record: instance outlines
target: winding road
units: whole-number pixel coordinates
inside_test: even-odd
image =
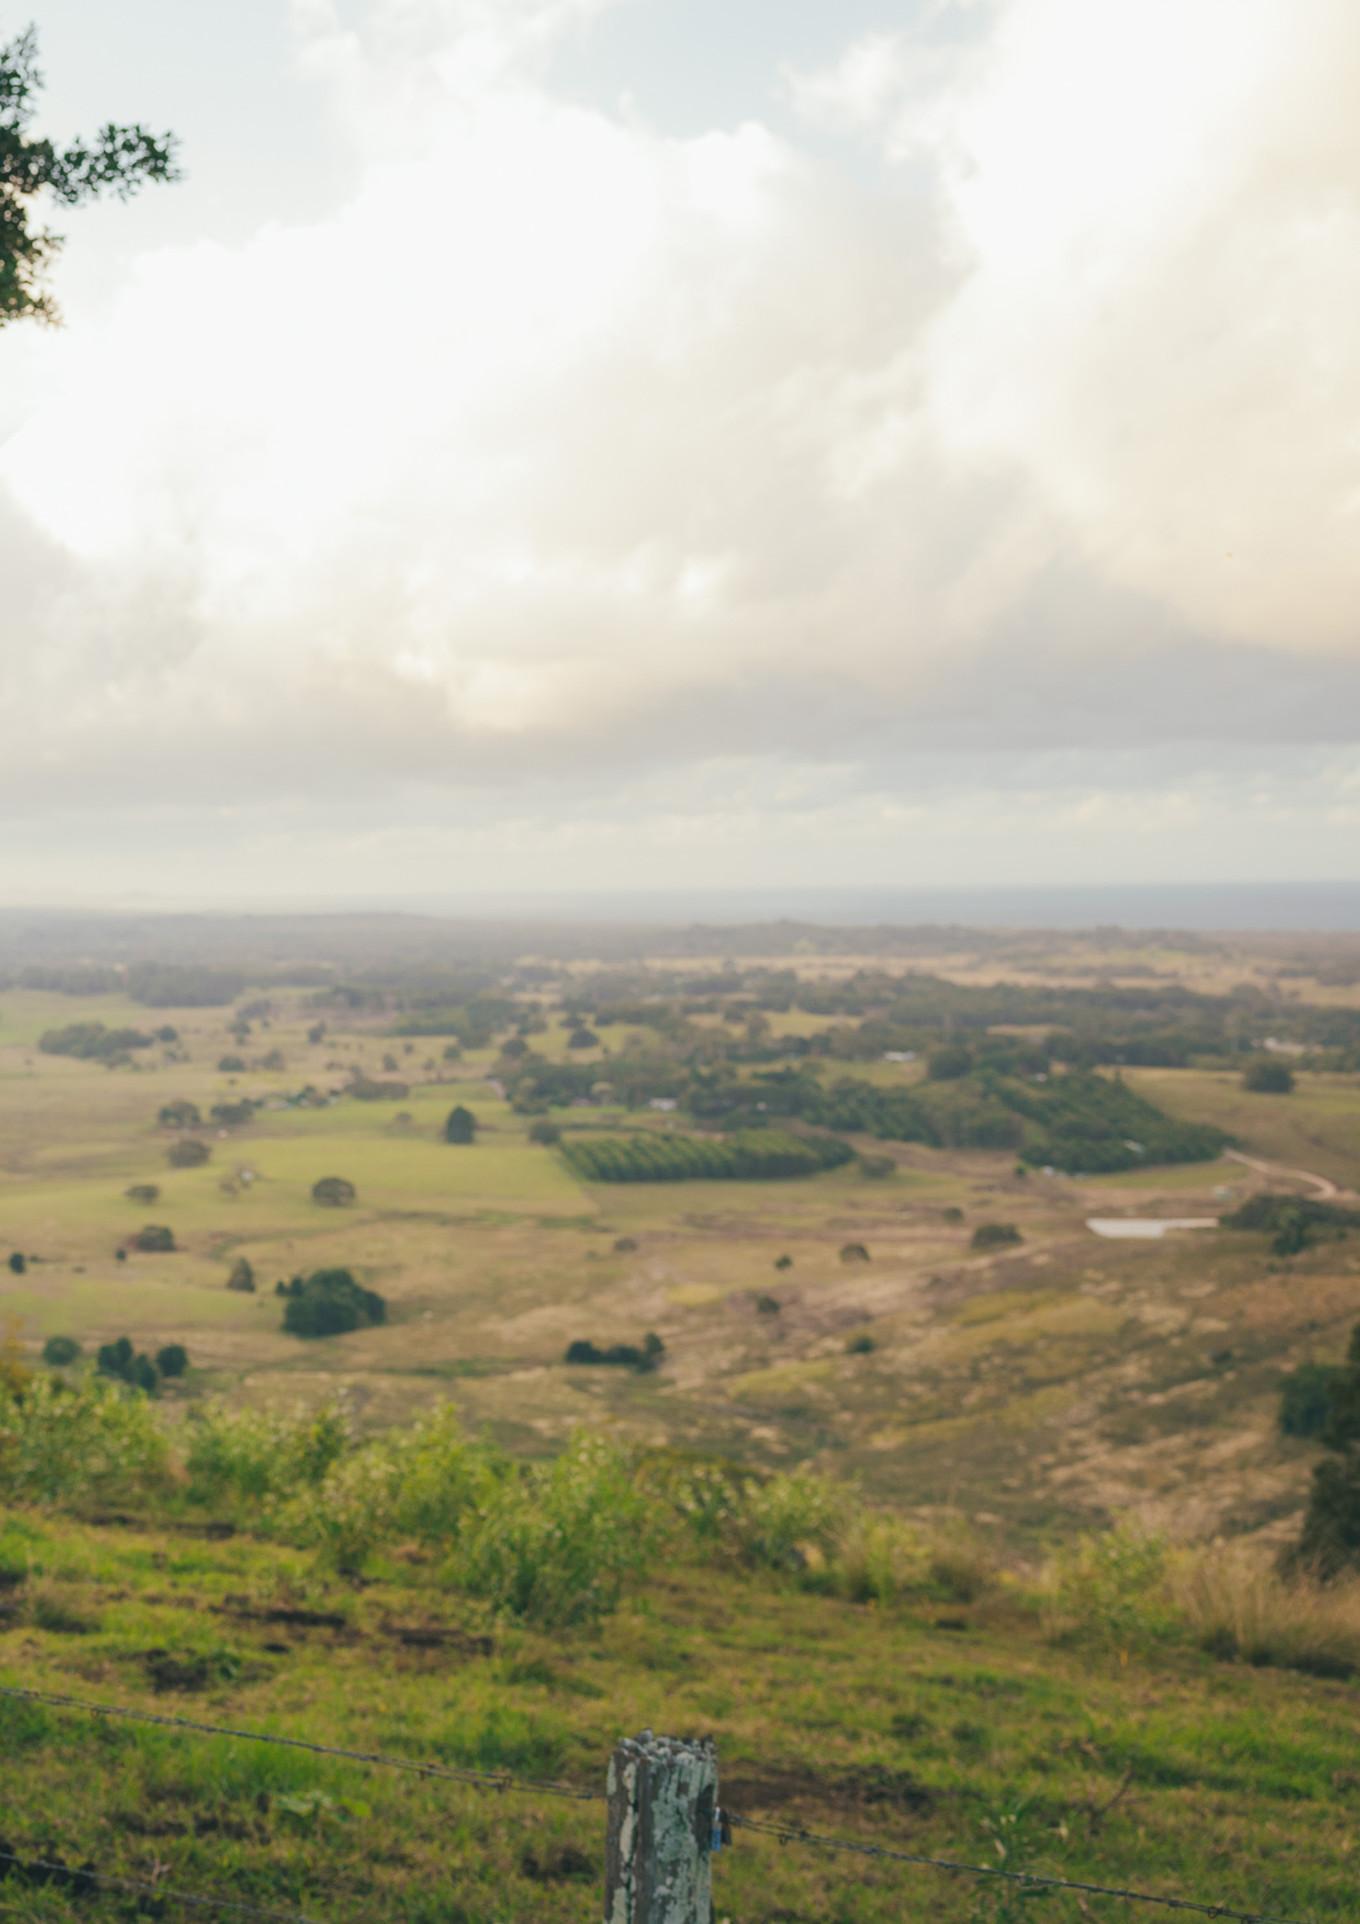
[[[1224,1156],[1268,1178],[1273,1177],[1293,1179],[1313,1186],[1318,1200],[1333,1200],[1352,1193],[1343,1189],[1331,1179],[1316,1173],[1275,1164],[1234,1150],[1225,1150]]]

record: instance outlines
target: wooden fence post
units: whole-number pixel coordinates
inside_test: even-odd
[[[609,1764],[605,1924],[713,1924],[710,1860],[717,1822],[717,1757],[712,1740],[691,1742],[654,1736],[646,1730],[639,1737],[619,1743]]]

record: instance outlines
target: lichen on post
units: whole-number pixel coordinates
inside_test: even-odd
[[[684,1741],[644,1733],[617,1746],[609,1765],[605,1924],[712,1924],[711,1858],[717,1813],[717,1757],[712,1740]]]

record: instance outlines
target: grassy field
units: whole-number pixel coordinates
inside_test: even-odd
[[[118,1070],[41,1053],[33,1044],[46,1028],[87,1015],[149,1028],[148,1013],[117,1002],[14,993],[0,1000],[0,1241],[32,1258],[23,1276],[0,1268],[0,1309],[30,1354],[55,1333],[93,1346],[125,1333],[143,1349],[181,1341],[191,1354],[190,1396],[218,1390],[276,1406],[345,1391],[369,1424],[451,1397],[466,1420],[531,1453],[551,1450],[583,1420],[640,1440],[729,1452],[774,1466],[807,1460],[915,1513],[966,1511],[1019,1547],[1130,1508],[1179,1531],[1289,1533],[1307,1482],[1308,1454],[1275,1435],[1276,1384],[1291,1361],[1339,1354],[1360,1305],[1360,1258],[1343,1242],[1273,1266],[1257,1238],[1218,1234],[1130,1246],[1097,1241],[1084,1226],[1091,1214],[1217,1214],[1262,1180],[1230,1160],[1085,1180],[1017,1174],[1010,1157],[883,1144],[895,1173],[870,1180],[855,1166],[806,1181],[583,1185],[489,1086],[492,1051],[445,1064],[439,1041],[395,1039],[356,1018],[310,1043],[305,1004],[281,996],[244,1046],[231,1039],[229,1010],[156,1011],[181,1037]],[[1244,1097],[1235,1080],[1194,1071],[1141,1071],[1132,1078],[1171,1111],[1229,1126],[1247,1149],[1344,1179],[1360,1165],[1360,1096],[1353,1078],[1304,1077],[1290,1098]],[[317,1344],[283,1334],[275,1281],[338,1263],[389,1299],[387,1326]],[[246,1127],[200,1130],[213,1155],[202,1168],[171,1170],[159,1108],[180,1097],[208,1108],[245,1094],[264,1103]],[[666,1366],[654,1376],[562,1365],[570,1341],[636,1344],[651,1329],[666,1343]],[[288,1107],[299,1089],[342,1090],[353,1070],[409,1084],[405,1096]],[[675,1127],[673,1117],[565,1111],[564,1127]],[[470,1149],[444,1144],[441,1123],[455,1101],[474,1109],[481,1131]],[[1021,1245],[979,1256],[969,1242],[986,1220],[1016,1223]],[[174,1229],[174,1254],[117,1253],[147,1221]],[[312,1202],[311,1184],[329,1174],[356,1185],[356,1205],[337,1211]],[[254,1296],[224,1287],[242,1255],[257,1272]],[[137,1183],[159,1185],[154,1206],[127,1199]],[[220,1059],[240,1055],[257,1067],[223,1071]],[[850,1243],[867,1247],[867,1263],[842,1259]],[[284,1068],[257,1066],[278,1049]]]
[[[1187,1647],[1151,1650],[1048,1628],[1023,1595],[994,1586],[977,1599],[873,1610],[746,1577],[673,1567],[603,1628],[543,1633],[493,1620],[446,1592],[419,1562],[398,1560],[361,1586],[321,1578],[309,1560],[266,1545],[14,1516],[0,1535],[0,1681],[387,1755],[558,1780],[599,1791],[614,1741],[640,1727],[717,1736],[723,1800],[736,1813],[922,1853],[995,1864],[997,1835],[1014,1839],[1014,1867],[1320,1920],[1353,1914],[1354,1684],[1216,1661]],[[305,1912],[306,1916],[549,1924],[599,1915],[604,1809],[532,1793],[478,1791],[290,1750],[199,1737],[0,1700],[6,1851]],[[891,1863],[825,1854],[741,1832],[715,1864],[719,1917],[745,1921],[835,1918],[847,1924],[898,1924],[901,1919],[1120,1918],[1121,1904],[1059,1895],[1019,1906],[970,1881]],[[143,1907],[14,1884],[0,1886],[6,1908],[35,1921]]]

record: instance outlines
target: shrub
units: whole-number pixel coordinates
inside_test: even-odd
[[[142,1205],[151,1205],[158,1201],[161,1193],[158,1185],[149,1183],[135,1184],[126,1189],[124,1193],[126,1198]]]
[[[0,1387],[0,1493],[6,1502],[38,1504],[82,1500],[119,1501],[164,1484],[168,1454],[165,1437],[144,1398],[125,1396],[104,1380],[95,1379],[74,1389],[50,1377],[37,1377],[17,1398]]]
[[[349,1207],[357,1200],[357,1191],[353,1183],[338,1177],[327,1177],[319,1180],[313,1185],[311,1192],[312,1201],[320,1205],[330,1207]]]
[[[349,1446],[350,1434],[344,1411],[333,1401],[310,1413],[299,1411],[290,1416],[213,1404],[191,1416],[186,1467],[190,1476],[189,1499],[201,1503],[231,1497],[247,1505],[258,1518],[262,1502],[267,1508],[320,1483]]]
[[[69,1336],[56,1335],[47,1339],[42,1352],[43,1362],[53,1368],[65,1368],[76,1362],[82,1354],[82,1346],[79,1341]]]
[[[823,1560],[837,1547],[847,1514],[847,1493],[844,1486],[802,1468],[793,1472],[777,1474],[750,1486],[734,1519],[734,1538],[741,1559],[749,1565],[785,1571],[804,1571],[814,1560]]]
[[[965,1046],[947,1045],[931,1052],[927,1060],[927,1075],[931,1081],[944,1081],[961,1079],[969,1074],[973,1067],[973,1056]]]
[[[1333,1393],[1343,1373],[1341,1366],[1309,1362],[1299,1366],[1282,1379],[1279,1427],[1283,1434],[1306,1438],[1318,1438],[1327,1427],[1331,1416]]]
[[[247,1066],[244,1058],[235,1054],[227,1054],[220,1059],[217,1065],[219,1072],[229,1074],[240,1074],[245,1072]]]
[[[176,1247],[172,1229],[162,1225],[147,1225],[133,1238],[133,1247],[143,1253],[172,1253]]]
[[[1295,1078],[1292,1070],[1283,1062],[1267,1057],[1249,1064],[1242,1078],[1242,1085],[1245,1090],[1255,1093],[1278,1094],[1287,1094],[1292,1092],[1295,1086]]]
[[[1016,1245],[1022,1242],[1022,1236],[1016,1225],[996,1222],[987,1222],[977,1226],[971,1237],[972,1249],[982,1251]]]
[[[360,1285],[348,1269],[335,1268],[315,1272],[307,1278],[294,1278],[287,1291],[283,1327],[288,1332],[307,1338],[327,1337],[386,1323],[386,1303],[381,1295]]]
[[[254,1293],[256,1289],[256,1280],[252,1265],[245,1257],[239,1257],[235,1263],[230,1273],[227,1284],[229,1290],[244,1293]]]
[[[1046,1574],[1043,1615],[1048,1633],[1059,1639],[1077,1638],[1106,1643],[1123,1650],[1135,1649],[1166,1636],[1174,1624],[1164,1585],[1168,1569],[1168,1550],[1163,1538],[1125,1524],[1113,1530],[1083,1537],[1056,1558]]]
[[[27,1267],[27,1259],[21,1251],[14,1251],[8,1256],[7,1263],[9,1270],[16,1275],[22,1275],[26,1273]]]
[[[209,1161],[211,1154],[210,1146],[197,1138],[185,1137],[172,1142],[167,1152],[167,1160],[172,1168],[191,1168],[201,1166]]]
[[[531,1124],[528,1133],[529,1141],[540,1146],[555,1146],[561,1142],[562,1133],[559,1125],[547,1119],[538,1119]]]
[[[158,1122],[161,1127],[177,1129],[197,1128],[201,1126],[202,1118],[201,1113],[197,1105],[186,1099],[176,1099],[162,1106],[158,1114]]]
[[[1172,1570],[1171,1600],[1195,1638],[1211,1655],[1258,1665],[1272,1665],[1321,1676],[1344,1677],[1360,1669],[1360,1580],[1324,1585],[1302,1574],[1289,1579],[1243,1546],[1218,1546],[1183,1557]]]
[[[187,1351],[181,1344],[170,1344],[160,1349],[155,1356],[155,1367],[163,1379],[183,1378],[188,1368],[189,1360]]]
[[[596,1620],[615,1609],[626,1586],[645,1572],[658,1543],[648,1507],[630,1474],[627,1461],[613,1445],[598,1437],[578,1435],[550,1466],[535,1466],[503,1481],[461,1536],[448,1568],[458,1585],[508,1614],[552,1628]]]
[[[102,1346],[97,1353],[97,1370],[100,1375],[118,1380],[149,1395],[155,1395],[159,1387],[159,1374],[154,1363],[143,1353],[134,1352],[130,1339],[124,1336]]]
[[[850,1338],[846,1345],[846,1353],[852,1355],[862,1355],[875,1352],[878,1346],[875,1338],[869,1332],[861,1332]]]
[[[891,1156],[872,1154],[866,1154],[859,1157],[858,1164],[861,1173],[867,1178],[875,1180],[882,1180],[890,1178],[895,1174],[897,1165]]]
[[[657,1369],[665,1352],[664,1342],[655,1332],[648,1332],[641,1346],[616,1344],[604,1349],[587,1339],[577,1339],[568,1346],[564,1356],[565,1364],[576,1366],[609,1366],[630,1368],[640,1373],[647,1373]]]
[[[794,1259],[787,1254],[781,1254],[774,1262],[774,1270],[782,1272],[791,1269],[794,1265]]]
[[[845,1264],[858,1263],[866,1263],[870,1261],[870,1254],[866,1246],[861,1243],[848,1243],[840,1249],[840,1260]]]
[[[451,1110],[444,1125],[443,1138],[446,1143],[456,1145],[470,1145],[475,1141],[477,1126],[475,1116],[465,1106],[458,1104]]]

